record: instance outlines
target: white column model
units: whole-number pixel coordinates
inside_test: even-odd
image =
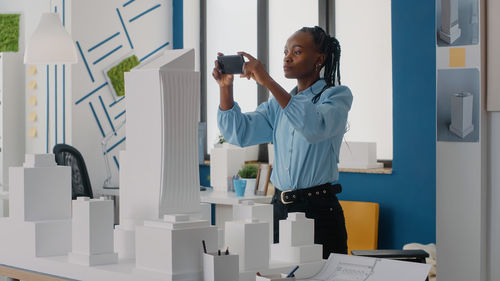
[[[113,212],[113,201],[102,198],[98,199],[89,199],[89,197],[79,197],[72,202],[73,207],[72,232],[72,251],[69,255],[69,261],[73,263],[88,265],[99,265],[117,263],[118,259],[118,255],[114,253],[113,234],[114,215]]]
[[[461,34],[461,30],[458,23],[458,0],[442,0],[441,5],[441,28],[439,34],[440,38],[447,43],[451,44],[459,38]]]
[[[199,73],[194,71],[194,50],[168,50],[158,57],[143,65],[137,67],[125,74],[126,108],[127,113],[126,134],[127,141],[126,148],[120,155],[120,224],[115,231],[115,241],[120,257],[134,257],[134,227],[146,220],[156,220],[167,214],[182,214],[199,212],[200,206],[198,154],[198,145],[197,140],[200,90]]]
[[[0,248],[13,252],[22,256],[34,256],[38,257],[64,255],[70,251],[71,247],[71,167],[56,165],[53,154],[43,154],[39,155],[26,155],[24,167],[13,167],[9,168],[10,200],[9,211],[10,217],[0,221],[0,240],[7,243],[0,244]]]
[[[449,127],[450,131],[461,138],[464,138],[471,133],[475,129],[472,123],[473,115],[473,96],[469,93],[459,93],[457,94],[453,94],[450,99],[451,105],[451,123]]]

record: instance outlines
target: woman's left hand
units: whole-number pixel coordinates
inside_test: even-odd
[[[271,78],[264,66],[261,62],[252,56],[244,52],[238,52],[238,54],[243,56],[247,58],[249,60],[243,64],[243,74],[240,75],[240,77],[249,79],[252,78],[258,83],[265,86],[265,85]]]

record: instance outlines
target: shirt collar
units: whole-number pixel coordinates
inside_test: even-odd
[[[315,95],[319,93],[324,87],[326,84],[327,83],[323,80],[325,79],[319,79],[312,85],[308,88],[301,92],[298,92],[298,90],[297,86],[293,88],[291,92],[289,93],[293,96],[303,93],[306,94],[310,94]]]

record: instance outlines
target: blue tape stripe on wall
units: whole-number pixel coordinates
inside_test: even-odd
[[[49,65],[47,65],[46,68],[46,80],[47,78],[46,84],[47,82],[46,89],[46,131],[46,153],[48,153],[49,149]]]
[[[77,101],[76,100],[75,105],[77,105],[87,98],[91,96],[91,95],[95,93],[107,85],[109,84],[106,82],[104,82],[104,83],[86,95]]]
[[[107,53],[103,56],[92,63],[95,65],[106,58],[107,57],[109,56],[121,48],[122,48],[122,45],[119,45],[119,46]]]
[[[168,43],[170,42],[167,42],[165,43],[153,51],[148,54],[142,58],[140,59],[140,63],[141,62],[154,54],[160,50],[170,44]]]
[[[58,117],[57,96],[57,65],[55,65],[54,68],[54,80],[55,78],[54,87],[54,107],[55,115],[54,113],[55,119],[55,135],[54,144],[57,144],[58,142]]]
[[[104,40],[100,42],[88,50],[88,52],[90,52],[102,45],[110,40],[114,38],[120,34],[120,32],[116,32],[116,33],[112,35]]]
[[[126,97],[124,96],[119,99],[110,104],[109,107],[112,107],[121,101]]]
[[[61,143],[65,144],[67,142],[65,141],[66,133],[65,129],[66,123],[66,114],[65,109],[66,99],[65,86],[66,88],[65,77],[65,64],[63,64],[63,118],[62,123],[63,121],[63,128],[62,126],[63,132],[63,142]]]
[[[115,128],[110,117],[108,112],[105,106],[103,101],[102,96],[99,96],[99,100],[102,107],[104,111],[111,128],[115,135],[117,135],[115,129]]]
[[[131,0],[123,4],[123,7],[125,7],[129,5],[130,4],[136,0]]]
[[[92,103],[93,102],[89,102],[89,105],[94,117],[100,131],[102,135],[102,137],[105,137],[105,134],[100,122],[98,118]]]
[[[160,7],[161,5],[162,4],[158,4],[149,9],[130,19],[129,21],[130,23],[145,15],[150,12]]]
[[[63,13],[62,14],[62,23],[64,27],[65,25],[65,0],[62,0]]]
[[[118,8],[116,8],[117,13],[123,28],[127,38],[130,45],[131,49],[134,49],[132,42],[129,36],[128,32],[124,23],[120,12]]]
[[[181,0],[173,0],[172,4],[173,8],[173,16],[172,20],[173,32],[173,49],[182,49],[183,47],[183,1]]]
[[[119,170],[119,163],[116,157],[117,156],[113,156],[114,161],[118,170]]]
[[[124,141],[126,140],[126,137],[123,138],[116,143],[112,146],[106,151],[106,154],[113,150],[115,148]]]
[[[87,70],[92,82],[94,82],[94,78],[91,72],[86,59],[83,53],[79,43],[80,42],[76,41],[76,46],[77,44],[78,49],[83,60]]]
[[[126,110],[123,110],[123,111],[114,117],[115,120],[119,118],[120,117],[125,114]]]
[[[393,139],[394,146],[393,175],[377,175],[350,173],[341,173],[339,180],[343,187],[343,191],[338,198],[344,200],[376,202],[380,204],[379,237],[379,249],[401,249],[404,244],[414,242],[425,244],[436,242],[436,123],[435,119],[436,105],[436,62],[435,1],[419,1],[391,0],[392,16],[393,106]],[[433,93],[429,95],[422,95],[422,93]]]

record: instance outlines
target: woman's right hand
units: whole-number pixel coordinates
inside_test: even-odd
[[[233,84],[233,74],[222,74],[220,65],[219,65],[217,60],[215,60],[214,64],[216,65],[215,66],[213,70],[212,75],[221,88],[224,87],[232,86]],[[219,52],[219,53],[216,54],[219,56],[223,56],[223,54]]]

